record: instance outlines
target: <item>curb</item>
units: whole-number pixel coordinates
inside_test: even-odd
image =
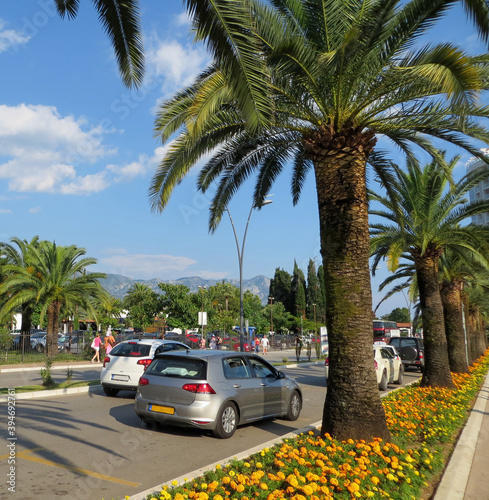
[[[43,365],[36,366],[29,366],[13,368],[4,368],[0,369],[0,373],[10,373],[26,371],[35,371],[39,370],[45,366]],[[91,364],[84,364],[72,365],[68,364],[64,365],[52,365],[50,369],[53,370],[58,370],[72,368],[87,368],[93,365],[99,365],[97,364]]]

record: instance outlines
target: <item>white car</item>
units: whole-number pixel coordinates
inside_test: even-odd
[[[383,344],[374,344],[373,348],[374,358],[374,365],[379,389],[385,391],[389,383],[402,384],[403,381],[404,369],[402,362],[396,350],[391,346]],[[328,378],[329,374],[329,360],[328,356],[325,360],[325,377]]]
[[[180,342],[166,340],[152,339],[146,339],[142,340],[130,340],[124,341],[116,345],[104,359],[100,377],[101,383],[105,394],[109,396],[116,396],[120,390],[136,390],[140,378],[157,353],[177,351],[189,350],[188,346]]]
[[[393,351],[392,346],[378,344],[373,345],[374,351],[374,357],[377,380],[380,390],[385,391],[389,383],[394,383],[399,385],[403,383],[404,368],[402,362],[395,349]]]

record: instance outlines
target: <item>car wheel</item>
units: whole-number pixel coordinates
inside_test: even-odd
[[[382,392],[383,391],[387,390],[388,382],[387,373],[385,369],[382,374],[381,383],[380,381],[379,388]]]
[[[404,368],[402,364],[401,364],[399,368],[399,374],[398,378],[395,382],[396,384],[401,385],[403,382]]]
[[[107,387],[103,387],[103,389],[104,393],[108,396],[113,397],[117,396],[119,389],[116,389]]]
[[[297,420],[301,412],[302,404],[301,398],[298,392],[294,391],[291,396],[288,407],[287,413],[285,417],[288,420],[293,421]]]
[[[219,412],[216,427],[213,432],[214,436],[224,439],[230,438],[235,432],[237,425],[238,418],[236,405],[232,402],[228,402],[223,406]]]

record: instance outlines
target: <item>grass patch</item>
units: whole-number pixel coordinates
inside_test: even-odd
[[[15,388],[15,392],[18,393],[33,392],[38,391],[59,389],[63,389],[79,387],[100,385],[100,380],[93,380],[91,381],[86,381],[66,382],[56,383],[50,386],[36,385],[27,386],[23,386]],[[0,395],[9,394],[9,388],[0,388]],[[10,392],[12,389],[10,387]]]

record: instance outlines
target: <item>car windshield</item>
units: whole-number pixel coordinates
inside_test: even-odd
[[[112,356],[137,357],[148,356],[151,349],[151,345],[145,344],[140,344],[137,342],[129,342],[127,343],[122,343],[115,346],[110,352],[111,357]]]
[[[168,377],[173,377],[189,379],[197,379],[201,380],[206,379],[206,364],[203,360],[197,359],[182,358],[177,356],[171,357],[156,357],[146,371],[146,375],[154,375]]]

